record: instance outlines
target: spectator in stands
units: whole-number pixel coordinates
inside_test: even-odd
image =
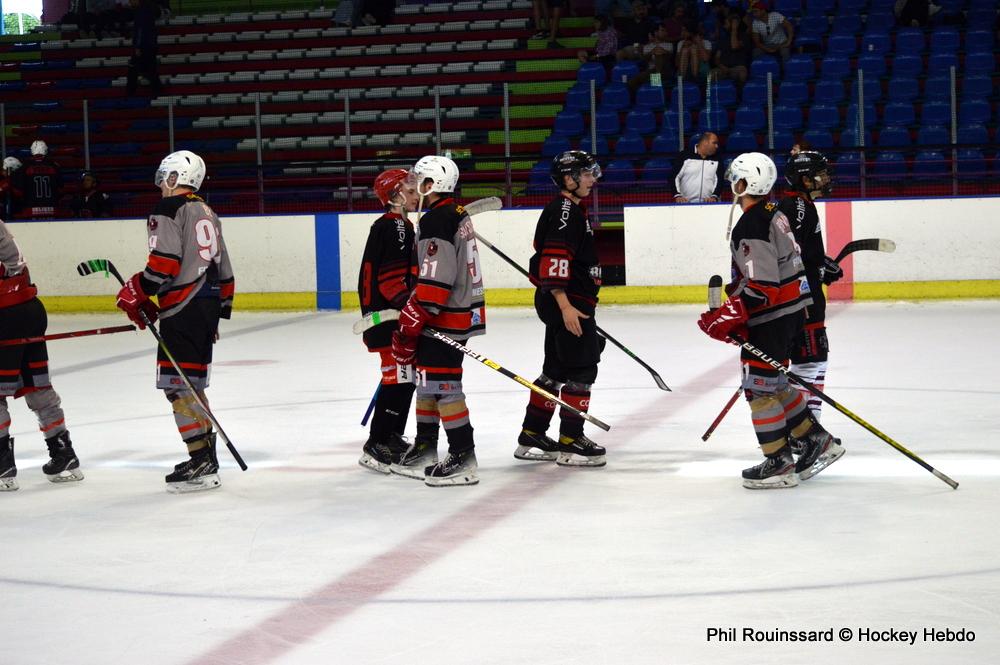
[[[794,29],[791,23],[781,14],[775,11],[769,11],[765,0],[752,0],[750,7],[753,18],[752,31],[752,36],[754,47],[752,56],[779,54],[783,63],[789,58],[791,45],[794,37]]]
[[[677,0],[669,7],[667,17],[663,22],[667,38],[671,43],[676,43],[683,39],[683,30],[688,22],[686,18],[686,6],[681,0]]]
[[[614,16],[625,17],[631,16],[632,12],[632,5],[630,0],[595,0],[595,16],[606,16],[613,19]]]
[[[107,193],[100,190],[96,175],[89,171],[83,171],[80,187],[69,205],[75,218],[97,219],[110,217],[112,213],[110,197]]]
[[[646,64],[646,69],[641,71],[629,81],[629,86],[633,93],[640,87],[648,82],[653,74],[660,74],[660,85],[664,86],[675,75],[674,64],[675,43],[667,38],[665,26],[659,25],[656,30],[651,41],[641,47],[644,60]]]
[[[364,0],[362,11],[364,12],[361,21],[364,25],[372,25],[385,26],[391,24],[395,9],[395,0]]]
[[[557,40],[561,16],[567,0],[533,0],[534,20],[537,31],[531,39],[543,39],[548,38],[548,48],[560,48],[561,44]],[[547,28],[542,28],[543,23]]]
[[[811,151],[811,145],[805,139],[801,139],[793,145],[789,152],[789,157],[794,157],[796,156],[801,152]]]
[[[750,61],[751,43],[748,27],[738,9],[727,7],[727,11],[720,27],[720,37],[714,57],[715,77],[720,80],[731,79],[740,87],[747,81]]]
[[[154,0],[130,0],[132,6],[135,11],[134,17],[132,53],[129,63],[127,77],[127,91],[129,95],[135,94],[140,74],[149,81],[153,94],[158,95],[162,88],[158,75],[158,62],[157,58],[158,46],[158,31],[156,22],[159,17],[159,8]]]
[[[675,182],[675,202],[682,203],[716,202],[720,199],[720,185],[724,180],[723,161],[717,154],[719,146],[718,136],[712,132],[706,132],[692,138],[693,148],[679,154],[674,163]]]
[[[578,57],[581,62],[601,62],[608,71],[613,67],[616,61],[616,55],[618,48],[618,34],[608,17],[604,15],[598,15],[594,20],[595,33],[597,38],[594,50],[588,52],[582,49],[578,53]]]
[[[710,69],[710,54],[712,50],[712,43],[704,37],[702,27],[696,22],[692,22],[682,30],[682,39],[677,45],[677,72],[686,79],[697,82],[706,79]]]
[[[894,7],[894,12],[898,20],[899,25],[905,27],[928,27],[930,16],[932,16],[942,9],[941,7],[932,3],[927,0],[896,0]]]
[[[632,4],[632,17],[623,23],[620,27],[621,36],[620,43],[626,45],[619,50],[617,56],[619,61],[624,60],[642,60],[642,46],[653,40],[659,23],[649,15],[649,6],[642,0],[635,0]]]

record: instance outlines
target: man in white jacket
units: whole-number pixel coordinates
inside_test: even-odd
[[[674,166],[675,180],[675,202],[686,203],[715,202],[719,200],[719,188],[724,178],[722,160],[716,155],[719,147],[719,138],[714,132],[706,132],[695,137],[693,148],[679,154],[675,160]]]

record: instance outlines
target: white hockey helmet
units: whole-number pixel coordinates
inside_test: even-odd
[[[771,158],[764,154],[755,152],[741,154],[733,160],[726,172],[726,178],[730,183],[734,196],[738,197],[743,195],[760,196],[766,196],[772,189],[777,179],[777,169]],[[741,180],[746,180],[746,189],[741,193],[736,193],[736,184]]]
[[[176,174],[176,179],[171,183],[172,187],[184,186],[189,187],[197,191],[200,188],[206,174],[206,167],[202,158],[192,152],[184,150],[171,153],[164,158],[157,169],[154,182],[157,187],[164,181],[169,181],[171,176]]]
[[[421,158],[415,165],[412,170],[416,178],[419,193],[423,196],[430,192],[443,193],[451,193],[455,191],[459,178],[459,170],[454,161],[447,157],[432,155]],[[423,188],[423,182],[428,179],[434,182],[426,192]]]
[[[47,155],[48,151],[48,146],[44,141],[40,140],[36,140],[31,144],[30,148],[30,152],[32,156],[43,156]]]
[[[22,162],[14,156],[8,156],[3,161],[3,168],[11,172],[15,171],[22,166]]]

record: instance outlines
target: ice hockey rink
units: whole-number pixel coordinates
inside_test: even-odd
[[[737,387],[737,350],[704,337],[694,323],[701,308],[692,305],[601,308],[599,323],[656,368],[674,391],[660,392],[641,367],[609,344],[593,394],[592,413],[613,425],[609,434],[588,426],[588,434],[609,448],[606,469],[569,469],[512,458],[528,392],[496,372],[467,359],[465,383],[476,434],[481,483],[474,487],[430,488],[413,480],[375,475],[356,464],[367,432],[359,424],[377,381],[377,364],[349,329],[357,313],[243,314],[223,324],[209,393],[214,411],[251,468],[242,474],[222,448],[222,489],[180,496],[166,494],[162,475],[184,456],[166,401],[153,387],[154,340],[146,331],[49,343],[54,378],[87,479],[80,483],[52,486],[41,474],[44,444],[22,399],[11,407],[21,490],[0,495],[0,664],[187,665],[428,663],[443,664],[698,663],[996,663],[1000,647],[1000,419],[996,333],[1000,326],[1000,302],[924,302],[831,305],[828,394],[961,483],[956,491],[828,406],[822,421],[849,449],[843,460],[793,490],[743,490],[739,472],[759,459],[745,401],[738,403],[707,444],[699,437]],[[473,341],[476,350],[532,380],[540,368],[542,330],[530,310],[490,309],[488,334]],[[122,317],[111,314],[50,316],[49,332],[121,324]],[[744,631],[829,631],[832,642],[745,641]],[[971,633],[975,641],[933,641],[924,630]],[[710,629],[735,630],[735,642],[708,637]]]

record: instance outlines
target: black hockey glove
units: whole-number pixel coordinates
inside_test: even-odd
[[[837,281],[843,277],[843,270],[837,262],[832,258],[826,255],[821,270],[821,277],[824,284],[829,285]]]

